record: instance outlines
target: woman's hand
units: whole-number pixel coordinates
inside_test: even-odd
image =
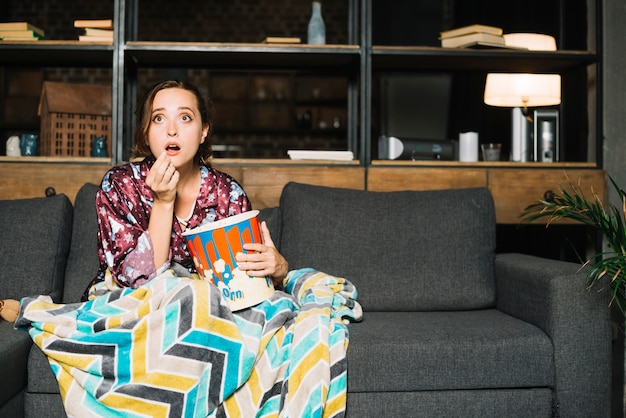
[[[151,189],[153,193],[154,201],[149,221],[148,230],[153,248],[154,265],[157,270],[169,260],[171,234],[175,203],[177,195],[177,186],[180,174],[171,162],[169,157],[164,151],[154,163],[149,172],[146,178],[146,183]]]
[[[170,159],[164,151],[156,160],[149,172],[146,178],[146,184],[150,187],[153,192],[155,201],[160,201],[166,203],[173,203],[176,198],[176,189],[180,175],[178,171],[171,162]]]
[[[271,238],[269,230],[265,221],[261,222],[261,231],[264,243],[248,243],[244,244],[244,249],[250,252],[246,254],[242,253],[236,254],[236,260],[238,264],[238,268],[250,276],[257,277],[262,277],[271,276],[275,287],[282,288],[282,280],[286,277],[288,270],[288,263],[276,248]]]

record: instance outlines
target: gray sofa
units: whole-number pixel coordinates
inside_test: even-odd
[[[275,242],[290,263],[290,268],[311,267],[350,279],[356,285],[364,312],[364,321],[349,325],[347,416],[352,417],[606,417],[610,416],[611,343],[608,292],[587,292],[579,265],[518,254],[495,254],[495,221],[493,199],[486,188],[415,192],[367,192],[288,183],[283,190],[279,207],[262,210],[262,217],[268,221]],[[3,323],[0,327],[0,370],[12,361],[10,382],[1,381],[0,416],[19,416],[22,398],[26,417],[64,416],[59,390],[46,360],[37,347],[30,348],[26,333],[16,332]],[[51,266],[65,269],[62,301],[75,302],[96,271],[96,226],[94,202],[95,185],[86,185],[79,191],[74,208],[70,241],[66,221],[73,216],[58,210],[39,217],[28,216],[30,235],[22,242],[29,242],[53,222],[61,222],[59,241],[46,248],[60,257],[48,260]],[[40,281],[39,286],[25,287],[15,284],[12,292],[6,293],[8,276],[0,276],[0,296],[15,296],[23,292],[60,294],[61,282],[46,267],[42,277],[21,274],[24,281]],[[31,202],[15,202],[13,210],[29,213],[52,202],[66,206],[63,195]],[[15,274],[31,262],[17,254],[34,251],[27,245],[14,249],[9,264],[17,264]],[[5,215],[5,202],[0,205],[2,223],[11,226]],[[71,243],[65,264],[61,258]]]

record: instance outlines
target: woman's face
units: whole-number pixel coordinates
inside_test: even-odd
[[[209,125],[203,126],[195,95],[191,92],[180,88],[169,88],[160,91],[156,94],[152,105],[151,118],[148,133],[148,144],[153,155],[157,157],[163,152],[167,153],[176,168],[193,161],[198,149],[199,145],[205,141]]]

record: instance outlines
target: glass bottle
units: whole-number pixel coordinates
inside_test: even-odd
[[[321,45],[325,44],[325,25],[322,17],[321,10],[321,2],[315,0],[312,4],[312,14],[308,26],[308,44],[312,44]]]

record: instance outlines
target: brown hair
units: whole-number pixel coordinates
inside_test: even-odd
[[[199,110],[202,124],[209,127],[205,141],[200,144],[196,157],[197,164],[209,164],[212,156],[211,138],[213,129],[213,123],[212,119],[213,113],[212,104],[210,100],[205,100],[197,87],[187,82],[174,80],[168,80],[156,84],[148,91],[140,105],[137,108],[135,113],[136,119],[135,144],[133,150],[133,154],[139,156],[152,156],[148,141],[148,133],[151,121],[152,108],[155,96],[159,91],[171,88],[180,88],[191,92],[196,96],[197,106]]]

